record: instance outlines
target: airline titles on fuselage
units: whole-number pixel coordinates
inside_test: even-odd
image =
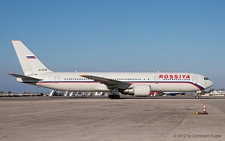
[[[166,79],[164,80],[169,79],[173,79],[186,80],[190,80],[190,75],[182,74],[183,75],[173,74],[160,74],[159,77],[159,79]]]

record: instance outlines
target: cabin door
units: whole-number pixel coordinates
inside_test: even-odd
[[[60,78],[60,76],[55,76],[55,84],[59,84]]]
[[[158,76],[154,76],[154,83],[157,84],[159,83],[159,77]]]
[[[195,83],[197,83],[197,78],[198,77],[194,76],[192,78],[193,83],[197,84]]]

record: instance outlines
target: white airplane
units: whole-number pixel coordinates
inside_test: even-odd
[[[174,73],[166,72],[102,72],[54,72],[49,69],[19,40],[13,40],[12,42],[20,63],[23,71],[25,75],[10,73],[8,74],[17,78],[15,79],[19,82],[57,90],[68,91],[96,92],[110,92],[109,98],[114,99],[120,98],[119,93],[132,95],[137,96],[149,96],[151,91],[158,92],[172,91],[179,92],[186,92],[203,90],[208,88],[212,86],[213,82],[203,75],[191,73],[181,72]]]

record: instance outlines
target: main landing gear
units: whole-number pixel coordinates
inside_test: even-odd
[[[111,94],[107,96],[109,97],[107,98],[114,99],[120,99],[120,95],[118,94]]]
[[[113,99],[119,99],[120,97],[119,91],[118,88],[114,88],[111,92],[111,94],[109,94],[108,98]]]

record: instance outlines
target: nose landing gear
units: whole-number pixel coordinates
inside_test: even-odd
[[[201,91],[196,91],[195,98],[195,99],[199,99],[201,94]]]

